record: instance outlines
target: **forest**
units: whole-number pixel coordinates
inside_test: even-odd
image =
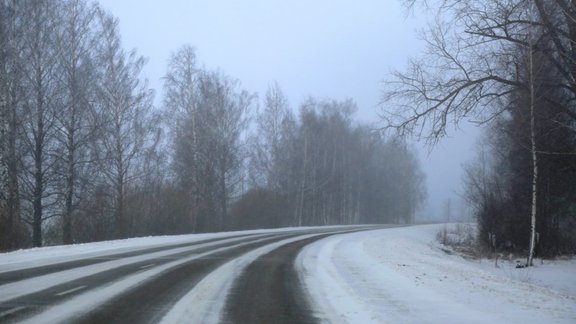
[[[434,22],[421,34],[426,43],[426,52],[420,59],[413,59],[405,71],[397,71],[388,82],[384,95],[386,104],[400,108],[393,113],[388,113],[386,119],[391,128],[401,132],[414,134],[433,144],[447,134],[447,127],[468,119],[484,127],[484,137],[478,147],[478,157],[466,166],[463,195],[471,207],[478,224],[478,240],[483,248],[498,252],[526,253],[528,257],[526,265],[530,267],[534,256],[547,257],[576,253],[576,19],[576,2],[564,0],[447,0],[431,1],[405,0],[404,4],[411,10],[417,11],[423,8],[434,13]]]
[[[297,103],[290,102],[281,85],[271,80],[266,91],[259,94],[243,88],[241,81],[219,69],[205,67],[191,43],[174,48],[165,70],[162,89],[152,89],[143,74],[147,59],[122,45],[118,19],[91,0],[0,0],[0,250],[9,250],[33,246],[76,243],[138,236],[190,233],[293,226],[348,224],[411,223],[425,199],[424,176],[411,140],[417,138],[433,147],[449,134],[450,128],[466,121],[483,127],[484,135],[477,148],[477,158],[466,165],[462,193],[478,225],[477,243],[486,251],[528,254],[527,266],[532,264],[532,257],[576,253],[576,3],[566,0],[400,0],[409,14],[431,15],[430,24],[419,33],[425,47],[420,56],[408,59],[406,68],[383,77],[380,121],[367,125],[354,119],[358,108],[353,98],[340,100],[310,96]]]
[[[356,105],[353,99],[337,100],[310,97],[295,107],[291,106],[278,84],[272,82],[265,94],[256,94],[242,88],[241,82],[219,70],[202,67],[193,46],[185,45],[175,50],[167,65],[161,100],[142,75],[146,60],[135,51],[123,48],[117,19],[94,2],[87,0],[0,0],[0,250],[144,236],[292,226],[374,223],[410,223],[424,199],[424,177],[413,149],[402,136],[386,135],[354,120]]]

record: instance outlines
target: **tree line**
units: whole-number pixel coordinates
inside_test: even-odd
[[[564,0],[491,0],[487,1],[455,0],[423,1],[408,0],[403,2],[411,8],[416,8],[419,3],[436,8],[437,17],[425,34],[428,56],[422,60],[413,60],[407,72],[397,72],[386,88],[385,100],[397,103],[402,115],[388,113],[387,118],[392,128],[407,132],[417,132],[433,144],[445,134],[447,125],[467,118],[486,126],[484,139],[479,148],[478,158],[467,166],[465,180],[465,195],[474,211],[479,225],[479,241],[483,246],[497,250],[525,252],[528,256],[526,265],[531,266],[534,255],[549,256],[576,251],[576,120],[576,46],[576,3]]]
[[[122,47],[117,19],[94,2],[86,0],[0,0],[0,250],[51,244],[82,242],[147,235],[172,234],[268,227],[360,223],[409,222],[423,198],[423,177],[413,152],[401,137],[384,137],[353,121],[354,102],[310,99],[303,101],[297,117],[277,84],[271,86],[263,98],[241,88],[240,82],[222,72],[199,67],[194,49],[186,45],[174,52],[168,63],[161,107],[154,107],[154,92],[142,76],[145,58]]]

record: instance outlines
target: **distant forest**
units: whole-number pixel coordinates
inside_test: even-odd
[[[414,152],[400,136],[385,137],[352,119],[356,106],[353,100],[305,99],[296,110],[290,106],[279,85],[271,84],[267,92],[260,96],[242,89],[240,82],[222,72],[200,68],[193,47],[186,45],[175,51],[167,64],[162,105],[154,107],[154,92],[141,75],[146,60],[135,52],[122,47],[117,19],[94,2],[86,0],[0,0],[0,250],[10,250],[24,247],[85,242],[138,236],[292,226],[371,223],[409,223],[424,199],[423,176]]]

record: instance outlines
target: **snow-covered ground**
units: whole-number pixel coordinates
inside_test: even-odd
[[[534,267],[516,270],[513,263],[500,262],[497,269],[490,260],[466,260],[455,254],[447,254],[436,240],[436,235],[443,225],[422,225],[337,235],[322,239],[304,248],[295,262],[316,315],[329,323],[576,323],[576,260],[537,261]],[[205,242],[194,247],[177,247],[119,259],[106,257],[110,254],[220,237],[234,244],[159,265],[152,265],[103,287],[88,290],[31,318],[31,322],[44,320],[65,321],[76,313],[95,308],[109,298],[142,283],[182,263],[242,244],[236,234],[253,234],[255,240],[261,239],[259,234],[294,231],[296,229],[280,229],[243,232],[142,238],[67,246],[25,250],[0,254],[0,273],[20,269],[89,257],[103,257],[103,262],[1,285],[0,290],[0,301],[5,301],[105,270],[181,251],[214,245],[216,242]],[[299,238],[291,238],[261,247],[228,262],[200,281],[197,286],[180,300],[164,318],[166,323],[187,322],[192,314],[200,316],[203,322],[219,322],[226,295],[233,281],[250,262],[281,245],[313,235],[303,231]]]
[[[327,238],[307,246],[298,257],[296,265],[300,272],[318,317],[329,323],[558,323],[576,323],[576,260],[537,262],[535,266],[527,269],[515,269],[512,263],[501,263],[499,268],[494,267],[493,261],[464,259],[459,256],[447,254],[436,241],[436,234],[443,225],[423,225],[341,235]]]

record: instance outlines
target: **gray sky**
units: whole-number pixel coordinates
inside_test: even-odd
[[[359,106],[357,119],[372,123],[378,122],[378,103],[382,89],[381,83],[392,69],[402,69],[410,58],[419,55],[423,49],[423,42],[417,39],[417,30],[426,25],[419,12],[409,17],[397,0],[284,0],[228,0],[100,0],[101,5],[119,18],[124,47],[128,49],[134,48],[149,60],[144,72],[151,86],[157,90],[156,102],[162,97],[162,77],[165,73],[169,55],[185,43],[196,47],[198,60],[210,69],[217,68],[240,81],[246,90],[263,94],[270,83],[277,81],[290,100],[290,104],[295,110],[305,97],[342,99],[353,98]],[[425,210],[425,215],[438,216],[446,199],[457,199],[454,193],[460,188],[462,163],[471,159],[478,130],[468,125],[463,127],[464,131],[454,131],[429,153],[419,144],[414,144],[419,148],[423,168],[426,173],[430,207]]]

